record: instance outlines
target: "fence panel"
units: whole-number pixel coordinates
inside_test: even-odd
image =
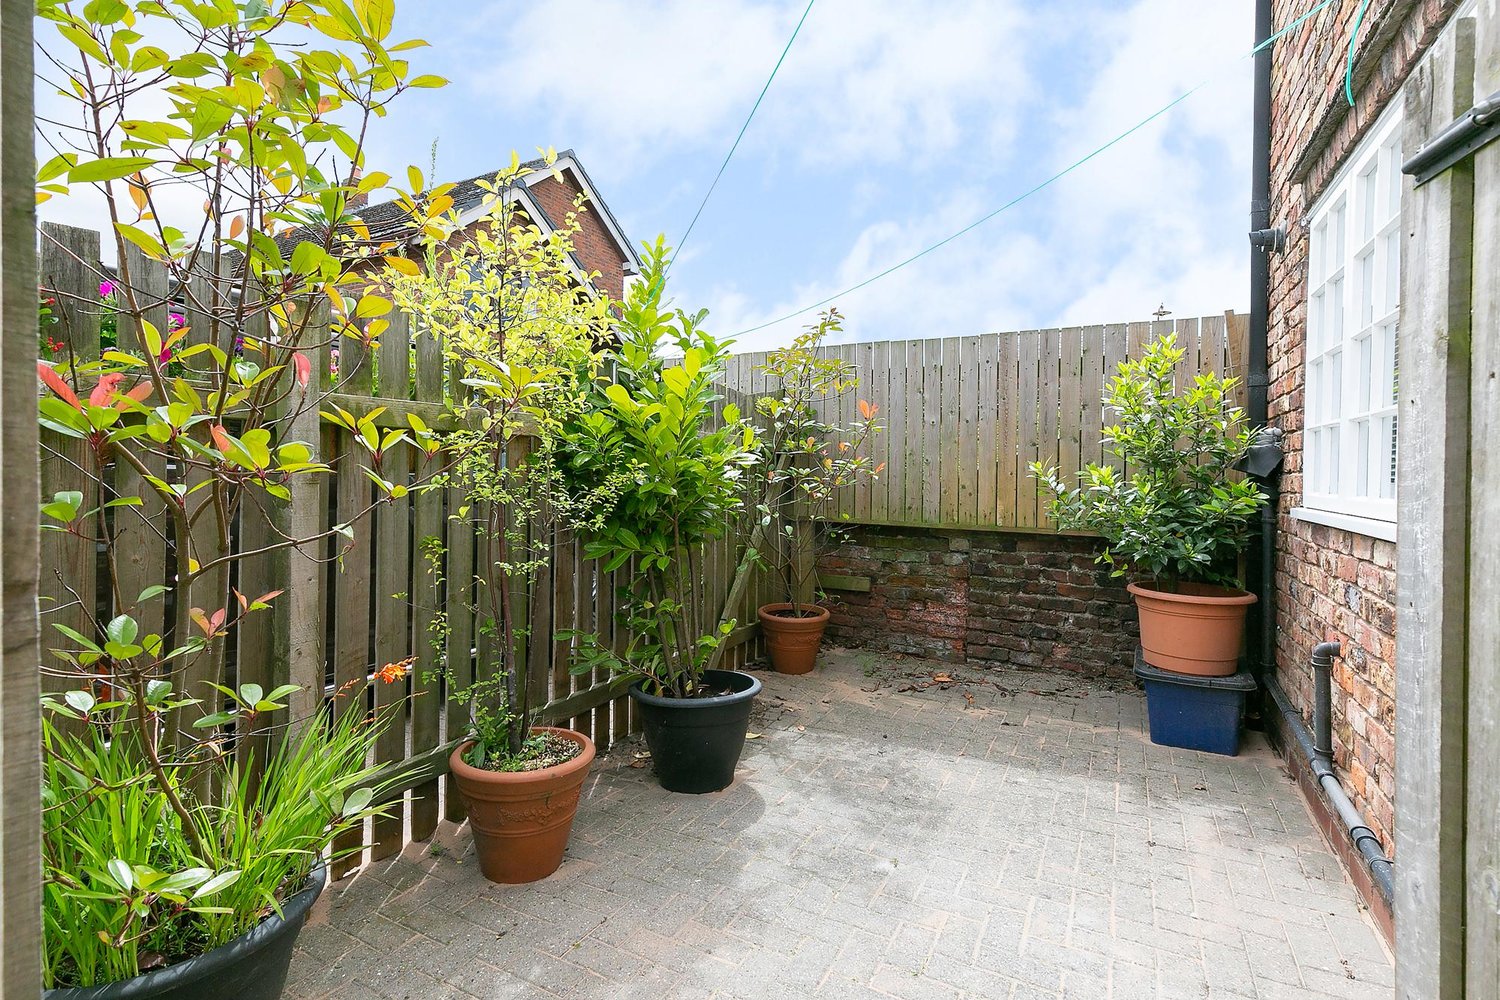
[[[1138,358],[1150,341],[1172,332],[1186,353],[1177,373],[1178,387],[1186,387],[1197,374],[1213,371],[1242,378],[1232,400],[1242,407],[1249,317],[1231,312],[1214,316],[942,338],[826,346],[825,353],[854,362],[861,382],[850,398],[821,406],[822,418],[845,427],[854,417],[858,398],[877,404],[882,429],[869,446],[872,464],[886,466],[877,478],[861,485],[839,505],[855,523],[1018,530],[1052,530],[1029,470],[1032,461],[1057,465],[1066,480],[1087,463],[1118,462],[1104,452],[1101,430],[1110,416],[1102,402],[1107,382],[1126,358]],[[757,370],[767,361],[765,352],[734,356],[724,378],[728,391],[752,398],[771,390]]]

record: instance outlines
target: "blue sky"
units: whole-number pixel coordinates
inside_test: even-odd
[[[1178,315],[1215,313],[1247,304],[1250,75],[1251,0],[953,0],[919,5],[902,0],[819,0],[672,274],[672,294],[682,306],[710,308],[716,333],[731,334],[834,293],[972,222],[1209,76],[1215,81],[1168,115],[1035,197],[894,276],[838,300],[851,339],[951,335],[1049,325],[1143,319],[1162,301]],[[413,53],[414,70],[450,77],[449,88],[405,94],[374,133],[369,164],[401,177],[408,162],[426,166],[431,141],[438,140],[438,176],[449,180],[474,175],[546,146],[573,147],[632,238],[678,240],[804,7],[806,0],[601,0],[537,3],[400,0],[396,34],[424,36],[433,47]],[[809,316],[744,338],[747,350],[787,340]]]

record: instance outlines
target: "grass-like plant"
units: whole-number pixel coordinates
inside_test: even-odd
[[[1044,496],[1050,497],[1049,514],[1063,530],[1087,530],[1103,536],[1107,546],[1098,558],[1118,577],[1130,571],[1154,582],[1157,589],[1174,590],[1183,581],[1235,585],[1237,559],[1248,543],[1252,517],[1269,499],[1253,482],[1234,470],[1253,442],[1241,409],[1229,402],[1239,379],[1210,372],[1196,374],[1177,389],[1176,370],[1185,353],[1171,333],[1151,343],[1139,359],[1122,362],[1107,386],[1104,401],[1117,421],[1103,430],[1104,446],[1125,464],[1125,474],[1112,465],[1090,464],[1078,473],[1078,487],[1069,487],[1054,468],[1033,462],[1031,470]]]
[[[43,782],[44,986],[91,986],[128,978],[192,957],[234,939],[280,908],[282,901],[302,888],[336,836],[376,814],[370,781],[375,769],[366,763],[385,722],[353,710],[311,721],[297,737],[281,741],[272,750],[263,775],[257,775],[251,761],[228,752],[210,760],[166,758],[161,769],[171,787],[160,787],[137,727],[119,724],[120,703],[95,703],[78,690],[44,712]],[[184,806],[186,821],[169,804],[168,793]],[[147,724],[157,725],[168,704],[164,701]],[[361,703],[366,695],[362,686],[351,695]]]

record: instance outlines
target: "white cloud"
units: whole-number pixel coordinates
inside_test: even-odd
[[[838,296],[832,303],[846,316],[842,341],[948,336],[1019,328],[1030,313],[1023,303],[1025,290],[1048,278],[1043,248],[1030,236],[1012,230],[977,253],[972,246],[957,248],[950,256],[931,255],[853,293]],[[706,297],[712,308],[710,328],[724,336],[770,321],[857,283],[969,222],[983,210],[972,194],[954,194],[939,210],[904,221],[882,220],[861,230],[847,255],[829,277],[795,287],[786,299],[764,309],[733,285],[721,286]],[[813,312],[739,338],[738,350],[758,350],[784,343],[817,316]]]
[[[586,4],[558,2],[532,5],[514,19],[496,20],[509,6],[491,6],[478,22],[504,24],[503,36],[486,35],[485,46],[499,42],[498,54],[462,83],[511,110],[540,109],[561,133],[587,135],[592,142],[630,150],[644,169],[686,150],[709,152],[727,148],[803,10],[802,3],[771,5],[744,0],[704,3],[699,0],[598,0]],[[950,3],[916,12],[900,0],[825,0],[814,7],[752,127],[753,145],[799,164],[847,166],[854,159],[889,162],[951,150],[962,143],[991,143],[1009,133],[1015,109],[1028,93],[1021,53],[1021,4],[1015,0]],[[554,46],[537,42],[566,38],[566,60]]]
[[[1104,143],[1206,78],[1211,82],[1163,117],[1123,140],[1027,203],[1029,211],[1004,214],[931,255],[840,301],[851,315],[850,329],[859,340],[969,334],[988,330],[1143,319],[1162,302],[1178,316],[1216,314],[1246,304],[1248,247],[1245,239],[1250,139],[1250,61],[1237,58],[1249,49],[1249,11],[1183,0],[1142,0],[1124,9],[1045,30],[1066,46],[1105,54],[1069,105],[1046,107],[1046,90],[1033,97],[1044,110],[1028,163],[984,187],[949,196],[937,213],[902,204],[888,210],[914,213],[914,217],[877,219],[864,225],[830,276],[807,284],[772,309],[754,307],[742,289],[724,285],[716,293],[718,326],[764,322],[859,282],[982,216],[1048,174]],[[804,317],[747,337],[757,346],[788,340]],[[1048,120],[1056,126],[1049,137],[1042,128]]]

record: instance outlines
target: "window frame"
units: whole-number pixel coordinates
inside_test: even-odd
[[[1396,442],[1399,432],[1395,386],[1399,371],[1399,311],[1401,287],[1401,206],[1405,182],[1400,172],[1402,111],[1399,99],[1386,109],[1309,213],[1308,269],[1304,340],[1302,503],[1309,513],[1321,512],[1391,524],[1396,523]]]

